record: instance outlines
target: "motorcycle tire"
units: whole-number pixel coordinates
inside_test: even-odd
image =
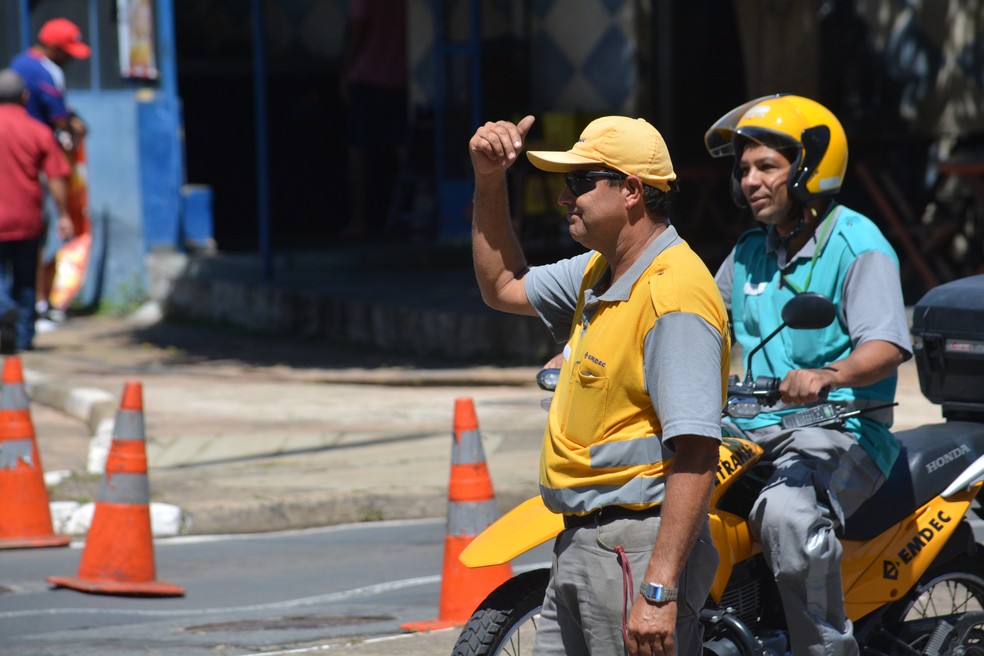
[[[516,656],[532,654],[537,620],[543,601],[549,579],[549,569],[538,569],[519,574],[502,584],[486,597],[474,612],[462,630],[452,652],[452,656]]]
[[[879,623],[879,629],[861,639],[863,654],[879,655],[901,653],[947,655],[963,654],[967,655],[984,654],[984,550],[978,549],[972,554],[958,556],[930,569],[913,589],[886,609]]]

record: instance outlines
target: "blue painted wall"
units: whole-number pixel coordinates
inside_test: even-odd
[[[78,299],[83,305],[89,306],[100,300],[112,305],[123,306],[142,295],[148,283],[145,264],[144,217],[142,181],[143,168],[140,156],[138,138],[138,104],[132,92],[90,91],[74,90],[72,94],[73,105],[89,126],[87,150],[90,216],[93,228],[93,251],[84,285]]]

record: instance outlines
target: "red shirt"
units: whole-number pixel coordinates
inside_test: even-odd
[[[70,176],[71,170],[62,150],[49,127],[29,115],[22,105],[11,103],[0,103],[0,241],[11,241],[38,238],[42,233],[42,189],[39,174],[43,172],[49,178]]]

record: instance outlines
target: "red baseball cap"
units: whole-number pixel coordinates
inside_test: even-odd
[[[82,42],[80,28],[68,19],[62,18],[55,18],[44,23],[38,34],[38,42],[43,45],[60,49],[75,59],[87,59],[91,53],[90,47]]]

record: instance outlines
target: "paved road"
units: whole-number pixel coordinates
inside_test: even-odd
[[[216,654],[224,656],[302,648],[309,645],[341,647],[373,640],[375,645],[401,634],[401,623],[435,619],[440,594],[444,523],[438,519],[394,522],[377,522],[297,531],[247,535],[179,538],[159,541],[156,547],[157,577],[186,588],[185,597],[153,599],[83,594],[73,590],[52,589],[43,581],[50,575],[74,574],[80,557],[80,549],[21,550],[4,553],[0,577],[0,654],[55,656],[110,656],[128,654]],[[546,547],[520,558],[520,563],[544,562],[548,557]]]

